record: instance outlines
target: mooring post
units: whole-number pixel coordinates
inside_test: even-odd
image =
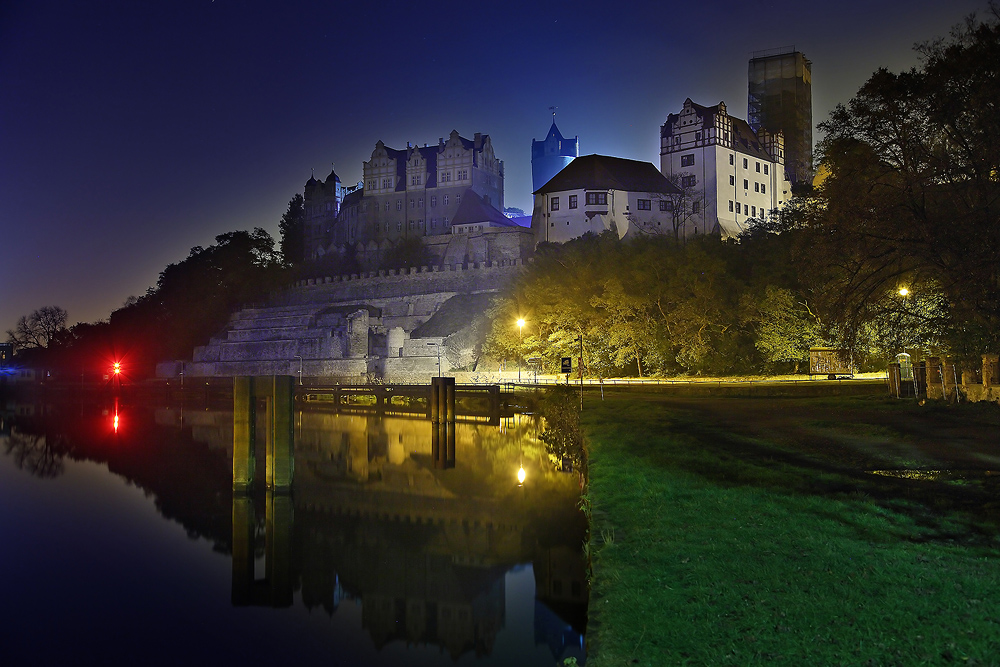
[[[234,377],[234,431],[233,464],[233,488],[235,493],[247,493],[252,488],[255,470],[255,414],[256,400],[254,390],[254,377]]]
[[[430,405],[430,416],[432,423],[437,424],[440,420],[441,407],[440,396],[440,387],[442,378],[438,377],[432,377],[431,382],[429,403]]]
[[[441,379],[444,380],[444,387],[446,394],[446,420],[450,423],[454,423],[456,418],[455,377],[446,377]]]
[[[265,570],[269,591],[271,607],[290,607],[293,601],[292,556],[293,506],[290,495],[268,493],[266,499],[265,522]]]
[[[293,448],[294,426],[293,412],[294,406],[294,376],[271,376],[271,395],[268,403],[267,464],[266,476],[268,488],[279,493],[287,493],[291,487],[294,470],[294,453]]]
[[[253,502],[252,497],[245,495],[234,495],[232,510],[232,564],[231,601],[234,606],[241,606],[250,604],[252,597],[252,586],[254,579],[254,542],[255,526]]]

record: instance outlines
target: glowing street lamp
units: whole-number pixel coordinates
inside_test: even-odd
[[[903,297],[906,297],[910,293],[907,287],[900,287],[898,290],[898,294]]]
[[[522,464],[517,473],[518,486],[522,486],[526,478],[526,472],[524,469]]]
[[[113,373],[116,375],[120,375],[121,371],[121,363],[116,361],[113,365]]]

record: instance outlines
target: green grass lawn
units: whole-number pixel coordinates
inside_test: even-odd
[[[593,525],[588,546],[592,564],[588,664],[594,667],[614,665],[1000,665],[1000,552],[997,480],[987,471],[1000,469],[1000,411],[991,407],[923,408],[912,403],[850,399],[715,399],[702,402],[631,394],[588,400],[582,419],[589,450],[589,485],[583,502]],[[915,464],[925,473],[921,479],[871,473],[873,469],[899,471]]]

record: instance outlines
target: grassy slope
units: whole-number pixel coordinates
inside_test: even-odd
[[[787,440],[745,436],[709,425],[683,408],[652,396],[589,402],[583,418],[590,448],[589,503],[593,527],[590,544],[593,572],[589,634],[593,667],[609,665],[736,664],[841,665],[1000,664],[1000,563],[995,532],[965,515],[940,513],[904,493],[893,497],[880,492],[876,501],[841,465],[812,465],[815,458],[790,456]]]

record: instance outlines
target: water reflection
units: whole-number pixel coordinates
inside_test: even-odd
[[[248,607],[302,608],[327,615],[333,627],[359,617],[364,633],[350,640],[369,647],[437,647],[446,665],[462,656],[504,656],[514,613],[528,621],[526,641],[549,654],[548,662],[570,656],[583,660],[582,635],[586,620],[586,575],[580,552],[586,525],[577,507],[579,476],[557,472],[538,437],[540,426],[535,417],[520,415],[503,419],[499,427],[478,423],[437,424],[420,419],[298,411],[294,414],[294,477],[290,494],[266,493],[264,465],[254,471],[257,494],[232,494],[234,415],[232,411],[120,405],[116,413],[112,406],[61,408],[51,414],[9,422],[4,450],[31,474],[55,476],[66,459],[105,461],[109,469],[145,490],[163,515],[181,522],[190,536],[206,537],[231,560],[231,601],[234,611]],[[534,578],[534,606],[513,605],[510,585],[530,568]],[[527,470],[525,484],[518,487],[515,473],[521,464]],[[255,442],[259,461],[266,443]],[[258,432],[266,416],[257,414]]]

